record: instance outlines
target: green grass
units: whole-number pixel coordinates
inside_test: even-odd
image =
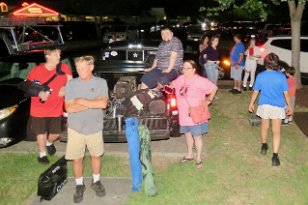
[[[235,96],[225,92],[220,92],[219,97],[212,108],[212,119],[210,123],[210,131],[204,138],[207,150],[205,155],[204,166],[200,171],[196,169],[194,163],[180,164],[174,164],[156,174],[155,178],[159,192],[158,196],[150,197],[143,192],[134,194],[129,201],[130,205],[164,204],[173,205],[199,205],[219,205],[230,204],[234,205],[238,204],[253,205],[263,204],[270,205],[304,205],[308,204],[308,160],[307,156],[308,146],[308,139],[298,129],[295,125],[282,128],[282,142],[280,151],[281,167],[271,167],[271,147],[267,156],[261,156],[259,136],[260,128],[249,126],[247,111],[250,95],[246,94]],[[271,133],[268,140],[269,145],[272,145]]]
[[[163,162],[159,162],[164,158],[153,158],[155,177],[158,190],[158,195],[154,197],[149,197],[142,191],[138,193],[132,193],[128,205],[134,205],[166,205],[238,205],[265,205],[308,205],[308,140],[295,125],[282,128],[282,142],[280,152],[281,167],[271,167],[271,151],[272,139],[270,133],[268,141],[270,146],[269,153],[265,156],[260,155],[260,128],[249,126],[247,110],[250,95],[246,93],[242,95],[234,95],[221,91],[219,97],[211,108],[212,114],[212,119],[210,123],[209,133],[204,138],[205,144],[204,165],[202,169],[197,170],[193,162],[182,164],[176,163],[166,166],[162,166]],[[37,190],[37,177],[49,166],[42,166],[36,162],[37,153],[19,154],[0,154],[0,185],[0,204],[16,205],[25,204]],[[105,156],[103,160],[103,176],[112,177],[129,177],[130,173],[127,159]],[[91,176],[89,156],[85,158],[85,176]],[[72,176],[71,163],[69,163],[69,175]],[[52,162],[56,161],[58,157],[51,157]]]
[[[42,165],[37,162],[37,153],[18,154],[10,153],[0,153],[0,185],[0,205],[17,205],[24,204],[37,190],[37,182],[38,176],[48,168],[48,165]],[[103,159],[103,165],[102,172],[105,177],[129,177],[128,165],[124,164],[125,160],[117,157],[105,156]],[[84,176],[91,176],[90,162],[90,158],[85,156],[84,166],[85,164]],[[72,176],[72,165],[70,161],[68,164],[69,176]],[[60,157],[49,157],[52,163],[56,161]]]

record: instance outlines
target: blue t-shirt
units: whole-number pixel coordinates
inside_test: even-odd
[[[231,65],[234,66],[237,64],[240,57],[240,54],[243,54],[244,55],[245,50],[244,46],[242,42],[235,44],[232,49],[230,55]],[[244,59],[243,57],[240,63],[240,66],[244,66]]]
[[[260,91],[259,101],[258,104],[261,105],[266,105],[264,104],[280,107],[285,107],[285,101],[284,92],[288,90],[288,86],[286,78],[284,74],[277,71],[271,70],[266,70],[258,75],[254,86],[253,89],[256,90]]]

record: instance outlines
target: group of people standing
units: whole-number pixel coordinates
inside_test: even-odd
[[[256,42],[255,38],[251,38],[250,43],[247,49],[245,51],[245,47],[241,40],[241,35],[235,34],[233,38],[235,44],[232,49],[230,53],[231,73],[230,71],[231,77],[234,81],[234,85],[231,92],[235,94],[240,94],[242,91],[242,86],[244,91],[248,90],[252,90],[254,84],[257,65],[257,61],[261,58],[260,47],[256,46]],[[214,34],[211,38],[207,35],[205,35],[200,39],[199,50],[200,55],[199,58],[199,63],[203,69],[203,75],[207,77],[211,81],[215,84],[217,84],[219,69],[219,54],[217,49],[219,42],[219,36]],[[242,82],[243,71],[245,72],[244,78]],[[250,81],[248,86],[247,82],[250,75]],[[246,56],[246,61],[245,58],[245,54]]]
[[[101,157],[104,153],[104,145],[102,133],[103,127],[103,116],[102,109],[107,108],[108,96],[108,89],[106,80],[93,75],[94,61],[93,56],[82,56],[75,60],[76,69],[79,77],[72,79],[72,73],[67,64],[62,63],[61,69],[65,74],[57,76],[49,85],[53,92],[40,92],[38,96],[31,97],[31,116],[29,125],[32,132],[36,134],[39,151],[38,162],[44,164],[50,163],[46,154],[53,155],[57,152],[53,143],[58,137],[61,131],[61,121],[64,107],[68,115],[68,139],[66,153],[66,159],[73,160],[73,172],[76,183],[76,189],[73,199],[75,203],[82,202],[85,189],[82,175],[83,171],[83,158],[87,147],[91,156],[93,176],[91,187],[100,197],[105,195],[105,189],[100,180],[101,166]],[[173,36],[173,32],[167,26],[161,29],[162,41],[158,48],[156,58],[152,67],[146,70],[141,80],[141,89],[160,89],[167,84],[175,89],[179,114],[180,132],[184,134],[187,149],[187,153],[180,162],[194,161],[197,168],[202,168],[203,135],[208,132],[208,120],[198,124],[194,123],[190,115],[189,107],[204,104],[208,106],[212,103],[218,89],[217,84],[218,74],[217,67],[219,60],[217,49],[220,37],[216,36],[202,40],[210,45],[200,45],[200,51],[207,79],[197,73],[198,67],[195,61],[191,60],[183,61],[184,51],[181,41]],[[262,145],[261,150],[262,154],[266,154],[268,147],[266,142],[269,125],[271,120],[273,133],[273,165],[277,167],[280,163],[278,156],[280,141],[280,132],[281,120],[292,114],[292,104],[296,99],[290,100],[287,81],[283,74],[275,71],[278,65],[278,57],[274,54],[269,54],[265,59],[265,66],[267,70],[259,75],[254,86],[254,80],[255,62],[259,55],[253,38],[249,47],[246,51],[247,56],[245,70],[253,76],[248,88],[254,89],[248,111],[255,112],[254,103],[259,93],[260,95],[257,113],[262,119],[261,134]],[[60,60],[61,50],[54,48],[44,50],[46,62],[32,69],[27,79],[42,84],[56,73],[56,68]],[[231,75],[234,79],[234,90],[240,93],[242,72],[244,68],[244,48],[239,36],[235,35],[233,39],[236,43],[231,52],[232,71]],[[290,80],[294,74],[294,70],[290,70]],[[194,160],[194,147],[198,153]],[[245,89],[247,79],[245,74],[244,85]],[[285,112],[285,101],[288,107]]]

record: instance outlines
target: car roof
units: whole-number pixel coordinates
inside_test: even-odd
[[[5,62],[36,62],[40,63],[41,62],[45,62],[44,52],[43,48],[38,50],[32,50],[21,52],[4,57],[0,57],[0,61]],[[96,46],[94,47],[80,48],[76,48],[58,47],[61,51],[61,59],[64,59],[70,57],[75,57],[83,55],[90,55],[97,56],[101,47],[100,46]]]
[[[290,39],[293,37],[289,36],[275,36],[271,37],[267,37],[269,41],[270,40],[283,39]],[[302,36],[299,38],[304,39],[308,39],[308,36]]]

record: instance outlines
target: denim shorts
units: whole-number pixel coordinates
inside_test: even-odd
[[[208,63],[206,64],[205,65],[205,70],[208,80],[209,80],[215,84],[216,86],[218,78],[218,73],[217,64],[212,63]]]
[[[189,132],[194,136],[201,136],[206,133],[208,132],[208,122],[205,122],[203,123],[191,126],[180,126],[180,133],[189,133]]]
[[[242,76],[243,66],[239,66],[237,70],[236,67],[237,66],[231,66],[231,78],[235,80],[241,81],[242,80]]]
[[[154,69],[146,73],[142,76],[141,81],[142,82],[150,88],[155,88],[159,82],[162,85],[166,85],[168,84],[179,76],[179,74],[178,70],[174,69],[173,69],[168,73],[162,73],[162,70],[158,69],[159,68],[154,68]]]

